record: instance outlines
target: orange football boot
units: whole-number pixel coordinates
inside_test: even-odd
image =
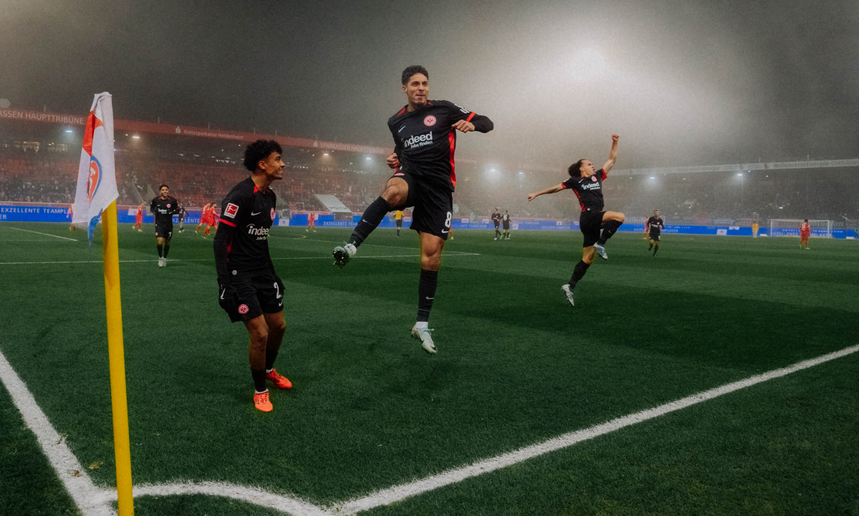
[[[274,383],[278,388],[285,389],[292,389],[292,383],[285,377],[281,375],[274,369],[270,373],[266,373],[266,378]]]
[[[273,410],[273,406],[269,399],[269,394],[267,390],[266,392],[262,393],[254,393],[254,400],[255,408],[261,411],[265,412],[269,412]]]

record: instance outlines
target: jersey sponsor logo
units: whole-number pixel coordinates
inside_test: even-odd
[[[224,216],[232,218],[235,218],[239,208],[238,206],[232,203],[228,203],[223,213]]]
[[[257,240],[266,240],[269,233],[269,228],[261,227],[257,227],[253,224],[247,225],[247,231],[248,235],[255,236]]]
[[[272,222],[275,219],[276,213],[275,209],[273,208],[271,208],[270,214]],[[311,217],[312,219],[312,214]]]
[[[248,313],[249,311],[249,307],[245,304],[241,304],[238,308],[238,312],[243,315]]]
[[[594,183],[581,185],[581,189],[590,191],[591,190],[600,190],[600,184],[595,182]]]
[[[429,115],[425,117],[423,121],[424,125],[430,127],[436,124],[436,117],[432,115]]]
[[[417,148],[433,144],[433,137],[431,132],[420,135],[414,135],[403,141],[403,145],[405,149]]]

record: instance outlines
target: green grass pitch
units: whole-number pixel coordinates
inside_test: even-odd
[[[859,343],[859,242],[812,239],[810,251],[800,250],[797,239],[665,235],[658,256],[651,256],[640,234],[619,233],[607,244],[608,262],[597,260],[576,290],[576,307],[569,307],[560,289],[582,254],[579,232],[514,232],[511,241],[493,241],[493,231],[458,231],[446,247],[430,324],[439,354],[428,356],[409,335],[416,313],[419,266],[417,237],[410,231],[376,230],[342,271],[332,264],[331,249],[349,236],[351,229],[273,228],[269,241],[276,268],[285,284],[286,337],[276,367],[295,383],[292,391],[272,391],[273,413],[254,410],[245,331],[218,308],[211,238],[204,240],[189,229],[174,236],[167,268],[158,269],[151,225],[142,234],[120,225],[121,282],[133,478],[135,485],[190,481],[218,481],[257,487],[325,506],[426,477]],[[859,354],[854,354],[499,470],[362,513],[374,515],[553,514],[859,514]],[[0,225],[0,349],[97,486],[115,486],[100,228],[91,252],[82,232],[72,233],[62,224],[4,223]],[[0,514],[74,514],[78,512],[4,388],[0,388]],[[272,510],[228,499],[196,495],[137,498],[136,515],[278,514]]]

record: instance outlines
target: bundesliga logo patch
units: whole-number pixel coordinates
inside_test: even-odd
[[[424,121],[425,126],[431,127],[431,126],[435,125],[437,120],[436,119],[433,115],[429,115],[425,117],[423,123]]]
[[[239,208],[238,206],[232,203],[228,203],[226,208],[224,211],[223,215],[227,217],[234,218],[235,218],[236,215]]]

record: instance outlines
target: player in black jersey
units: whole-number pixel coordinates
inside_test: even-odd
[[[214,252],[219,290],[219,303],[233,322],[243,321],[250,338],[249,359],[255,389],[254,402],[256,409],[266,412],[273,410],[266,386],[266,379],[271,380],[277,387],[287,389],[293,387],[289,380],[275,371],[274,365],[286,328],[283,313],[284,284],[276,274],[269,252],[268,235],[275,218],[276,195],[270,188],[271,182],[283,179],[282,149],[276,141],[259,140],[247,146],[243,164],[253,175],[238,184],[223,199],[221,220],[214,239]]]
[[[504,215],[501,216],[502,227],[503,229],[503,234],[502,239],[509,240],[510,238],[510,228],[511,220],[507,210],[505,210]]]
[[[652,250],[654,258],[659,248],[661,229],[665,229],[664,222],[659,213],[658,209],[654,211],[654,215],[647,220],[646,229],[649,234],[649,241],[650,245],[648,251]]]
[[[501,235],[499,228],[502,216],[497,207],[496,207],[491,215],[491,219],[494,225],[495,231],[495,236],[494,240],[498,240]]]
[[[346,245],[334,249],[335,264],[342,268],[356,252],[357,248],[377,226],[389,211],[414,206],[411,228],[419,232],[421,253],[421,268],[417,322],[411,333],[428,353],[435,353],[436,349],[427,326],[436,288],[442,250],[450,231],[452,212],[452,196],[456,183],[454,156],[457,130],[464,133],[475,131],[486,133],[494,128],[491,120],[447,101],[428,101],[428,72],[423,66],[410,66],[402,72],[402,87],[409,103],[388,120],[388,125],[395,142],[394,152],[387,158],[387,164],[394,172],[380,197],[367,208]]]
[[[184,223],[186,215],[186,211],[184,207],[180,205],[179,208],[179,233],[185,232],[184,231]]]
[[[541,195],[555,193],[565,189],[572,189],[577,196],[581,208],[580,229],[583,234],[583,258],[576,266],[569,283],[561,286],[569,303],[574,306],[573,293],[575,286],[593,262],[595,254],[599,254],[601,258],[607,259],[605,248],[606,241],[615,233],[625,220],[625,216],[622,212],[604,211],[604,201],[602,191],[602,183],[616,162],[618,137],[615,133],[612,137],[612,144],[609,158],[600,170],[596,171],[592,162],[586,159],[581,159],[569,167],[568,172],[571,177],[562,183],[528,195],[528,202]],[[599,234],[602,227],[602,235]]]
[[[150,209],[154,215],[158,256],[159,256],[158,267],[165,267],[167,257],[169,252],[173,229],[173,215],[179,212],[179,202],[174,198],[169,195],[169,186],[163,183],[159,188],[160,192],[160,196],[153,199],[150,205]]]

